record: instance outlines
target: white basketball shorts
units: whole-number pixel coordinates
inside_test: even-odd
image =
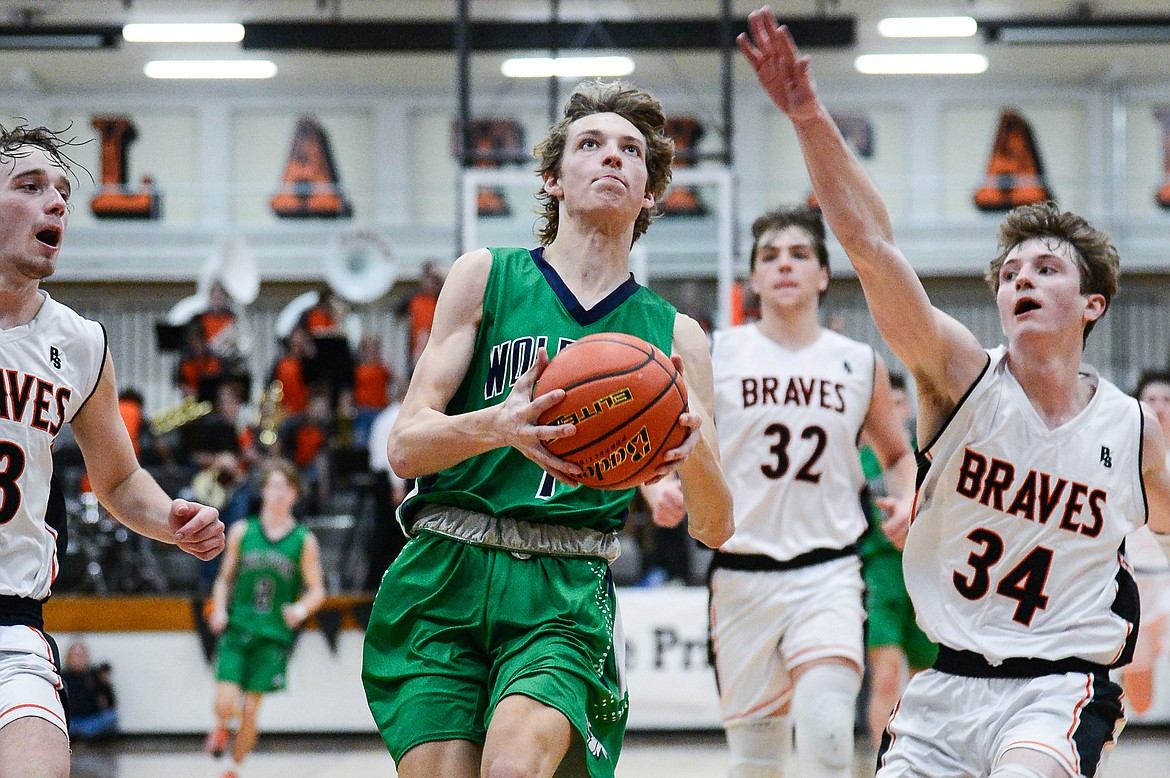
[[[725,727],[786,713],[792,687],[788,670],[808,661],[830,657],[843,657],[863,668],[864,587],[858,557],[850,556],[790,571],[747,571],[717,568],[711,579],[711,631],[723,722]]]
[[[929,669],[915,675],[894,711],[878,761],[877,778],[966,778],[973,775],[988,775],[1006,751],[1021,747],[1049,755],[1072,776],[1097,776],[1108,753],[1125,723],[1120,688],[1103,675],[1074,672],[1029,678],[976,678],[960,676]]]
[[[41,631],[29,626],[18,625],[14,626],[0,626],[0,727],[20,718],[31,716],[42,718],[52,723],[68,735],[68,729],[60,693],[62,682],[53,658],[53,651],[47,638]]]

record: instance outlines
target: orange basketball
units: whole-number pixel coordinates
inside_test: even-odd
[[[565,389],[565,398],[538,418],[541,425],[576,424],[575,435],[545,442],[546,447],[555,455],[583,467],[582,484],[601,489],[624,489],[642,484],[653,476],[665,453],[679,446],[689,431],[680,422],[680,417],[687,409],[687,389],[669,357],[650,343],[632,335],[611,332],[589,335],[562,349],[551,361],[534,386],[534,398],[556,388]]]

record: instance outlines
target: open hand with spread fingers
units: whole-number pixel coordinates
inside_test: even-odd
[[[779,25],[770,7],[765,6],[749,14],[750,35],[742,32],[737,38],[738,44],[756,73],[759,81],[778,108],[795,122],[812,116],[817,112],[818,103],[808,57],[801,55],[787,27]]]

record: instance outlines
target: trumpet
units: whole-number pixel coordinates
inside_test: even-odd
[[[150,420],[150,428],[153,435],[157,437],[167,434],[212,412],[213,408],[213,403],[209,401],[197,401],[193,398],[187,396],[178,404],[162,410],[152,416]]]
[[[275,379],[264,390],[261,395],[258,408],[260,432],[258,438],[261,445],[266,449],[271,449],[277,441],[277,429],[288,414],[282,405],[283,395],[283,385],[281,381]]]

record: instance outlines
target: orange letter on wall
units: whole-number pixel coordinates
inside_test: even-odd
[[[327,136],[324,130],[312,116],[305,116],[298,119],[284,175],[282,189],[270,200],[270,207],[277,216],[289,218],[335,218],[352,216],[352,208],[340,188]]]
[[[1162,208],[1170,208],[1170,106],[1155,107],[1155,116],[1161,125],[1162,133],[1164,177],[1162,185],[1156,195],[1156,201]]]
[[[524,148],[524,135],[522,126],[514,119],[472,119],[469,128],[470,166],[482,169],[499,169],[507,162],[520,161],[527,162],[530,158]],[[512,213],[503,188],[492,186],[482,186],[477,189],[477,213],[479,217],[507,216]],[[459,121],[453,121],[451,127],[452,154],[458,158],[462,140],[460,136],[461,126]]]
[[[1032,131],[1025,119],[1011,111],[1005,111],[1001,117],[984,184],[974,194],[973,201],[977,208],[986,211],[1008,210],[1017,206],[1053,199],[1044,176],[1043,167]]]
[[[666,119],[665,132],[675,143],[674,170],[693,166],[697,158],[697,147],[705,132],[704,128],[696,119],[688,117],[670,117]],[[666,215],[701,216],[707,214],[707,209],[695,188],[684,186],[671,186],[661,208]]]
[[[160,214],[160,197],[150,177],[144,177],[141,188],[135,193],[127,188],[128,148],[137,137],[136,128],[128,116],[99,116],[92,119],[91,124],[99,134],[101,148],[100,173],[101,184],[98,193],[90,201],[91,212],[98,218],[129,218],[158,219]]]

